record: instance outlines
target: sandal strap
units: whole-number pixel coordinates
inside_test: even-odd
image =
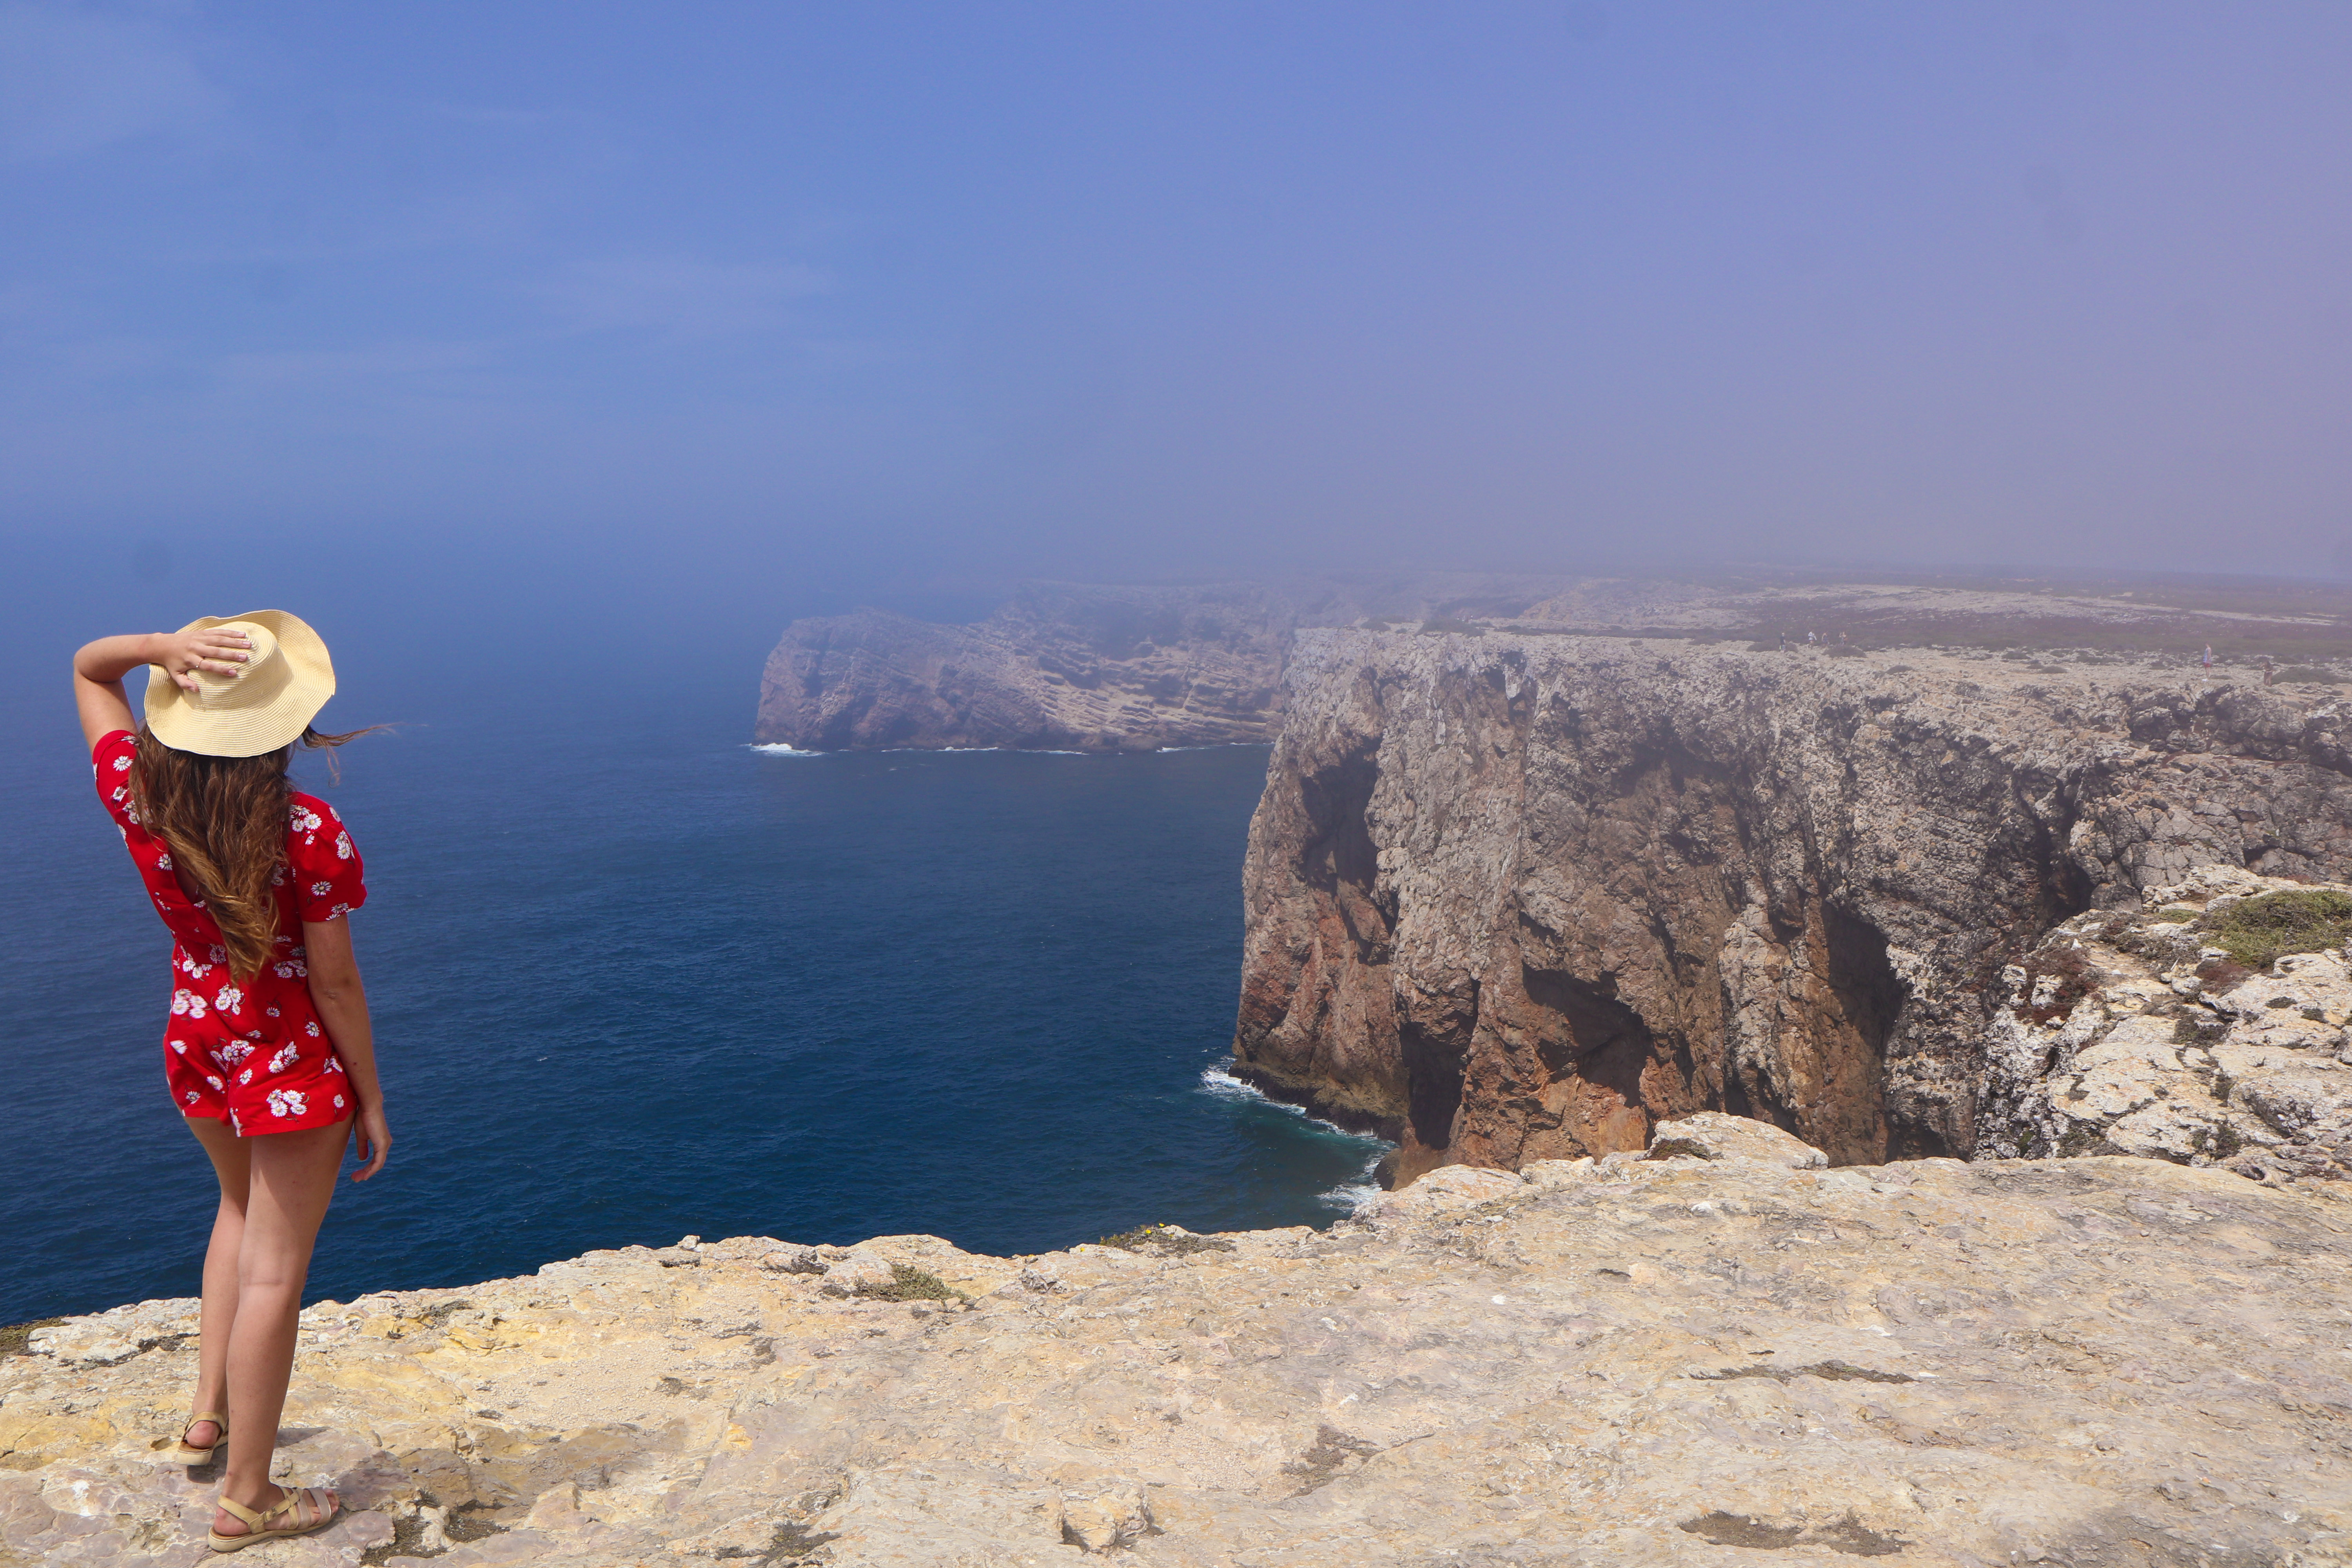
[[[281,1489],[281,1498],[268,1510],[257,1511],[223,1495],[216,1500],[220,1507],[245,1522],[255,1534],[273,1532],[271,1521],[284,1516],[287,1530],[274,1531],[281,1533],[300,1533],[329,1521],[333,1516],[319,1489],[304,1488]]]

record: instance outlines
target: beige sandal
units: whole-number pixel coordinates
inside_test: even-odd
[[[259,1542],[307,1534],[331,1522],[341,1514],[340,1501],[331,1508],[325,1504],[326,1489],[299,1488],[284,1490],[278,1502],[267,1510],[253,1510],[222,1495],[217,1505],[252,1528],[245,1534],[227,1537],[209,1529],[206,1539],[215,1552],[233,1552]],[[281,1528],[273,1528],[269,1522],[283,1516],[297,1521]]]
[[[216,1447],[226,1439],[227,1432],[226,1418],[224,1413],[207,1411],[195,1414],[187,1422],[175,1446],[167,1455],[164,1463],[184,1466],[201,1466],[209,1462]],[[214,1445],[204,1447],[195,1446],[187,1441],[187,1434],[195,1426],[208,1421],[215,1425],[216,1434]]]

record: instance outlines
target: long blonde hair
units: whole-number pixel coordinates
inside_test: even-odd
[[[219,757],[178,750],[157,740],[142,723],[137,734],[137,756],[129,782],[139,824],[165,841],[175,867],[194,887],[221,933],[232,976],[247,980],[271,961],[278,918],[274,875],[285,862],[291,789],[287,772],[292,745],[251,757]],[[307,727],[296,743],[310,748],[337,748],[366,730],[328,735]]]

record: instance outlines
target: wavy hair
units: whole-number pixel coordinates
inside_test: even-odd
[[[247,980],[272,960],[279,916],[273,878],[285,862],[291,789],[288,771],[292,745],[251,757],[220,757],[183,751],[161,742],[142,722],[137,733],[137,754],[130,783],[139,824],[165,841],[175,867],[193,887],[221,933],[233,977]],[[368,730],[326,734],[307,726],[297,743],[331,752]]]

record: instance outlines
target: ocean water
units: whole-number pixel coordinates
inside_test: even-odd
[[[1223,1074],[1239,976],[1243,842],[1265,765],[1262,747],[1109,757],[984,752],[804,755],[752,749],[742,681],[610,693],[410,693],[390,706],[422,717],[348,748],[339,784],[311,758],[297,770],[346,815],[367,862],[372,899],[353,924],[373,1008],[396,1147],[383,1177],[341,1187],[313,1261],[311,1300],[509,1276],[589,1248],[754,1233],[814,1243],[919,1231],[1000,1255],[1059,1247],[1151,1220],[1202,1230],[1329,1222],[1350,1207],[1381,1147],[1267,1103]],[[0,1169],[11,1215],[0,1258],[0,1323],[194,1291],[215,1191],[206,1163],[165,1099],[157,1051],[169,993],[164,937],[102,812],[63,702],[26,721],[3,764],[12,807],[0,899],[23,960],[9,987]],[[380,712],[348,695],[328,717],[352,724]]]

